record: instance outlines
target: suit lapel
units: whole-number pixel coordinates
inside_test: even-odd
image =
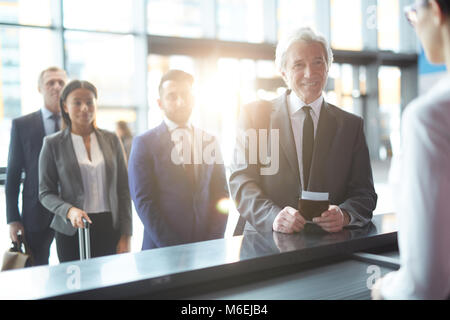
[[[45,136],[45,131],[44,127],[43,120],[42,110],[40,110],[36,112],[33,122],[34,122],[33,127],[36,128],[36,134],[32,134],[32,138],[37,139],[36,141],[39,148],[42,148],[43,140]]]
[[[70,128],[65,128],[62,137],[62,144],[61,149],[62,147],[63,152],[65,167],[72,171],[75,178],[72,184],[78,184],[78,188],[84,192],[80,168],[78,162],[75,152],[71,136]],[[76,188],[73,189],[76,190]]]
[[[105,163],[106,184],[107,182],[106,186],[110,186],[111,184],[111,178],[113,175],[113,167],[112,160],[114,155],[110,145],[108,144],[104,135],[101,131],[97,129],[95,132],[98,142],[100,148],[103,154],[103,156]]]
[[[316,137],[314,144],[314,148],[309,181],[309,190],[318,192],[322,191],[326,192],[327,170],[327,164],[332,143],[336,133],[337,125],[336,119],[330,110],[330,106],[324,100],[320,113]]]
[[[171,136],[169,130],[163,121],[157,129],[158,138],[157,141],[159,142],[157,150],[161,160],[165,162],[170,162],[170,164],[173,164],[171,157],[172,149],[176,147],[171,139]],[[179,164],[174,166],[179,167]]]
[[[300,186],[301,185],[298,162],[295,143],[294,138],[292,131],[292,127],[287,105],[287,93],[286,93],[274,101],[275,110],[272,114],[272,129],[279,129],[279,134],[281,149],[285,154],[291,168],[292,172],[294,172]]]

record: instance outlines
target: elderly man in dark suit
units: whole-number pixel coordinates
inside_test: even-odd
[[[128,166],[130,191],[136,210],[144,226],[142,250],[220,238],[224,236],[228,216],[228,212],[220,209],[220,201],[229,197],[224,167],[221,158],[220,150],[214,137],[195,127],[189,121],[194,103],[192,91],[193,77],[189,74],[179,70],[170,70],[162,77],[159,88],[160,97],[158,103],[164,115],[164,121],[157,127],[135,138],[132,147]]]
[[[322,92],[325,86],[332,61],[332,51],[327,41],[308,28],[300,28],[278,43],[276,54],[276,64],[289,88],[284,94],[272,101],[259,101],[245,106],[240,115],[236,155],[244,161],[235,160],[230,178],[230,189],[237,205],[240,216],[236,233],[240,233],[244,230],[271,231],[286,233],[298,232],[305,227],[306,219],[297,211],[299,198],[304,190],[329,193],[330,207],[312,221],[327,232],[337,232],[346,227],[366,225],[371,219],[372,213],[376,206],[377,196],[374,190],[370,160],[363,129],[363,120],[325,101]],[[252,142],[243,138],[250,130],[268,129],[270,133],[264,142],[270,144],[270,167],[260,161],[251,162]]]
[[[57,67],[50,67],[41,72],[38,82],[38,90],[43,95],[44,105],[39,111],[14,119],[12,123],[5,190],[7,211],[7,222],[10,226],[10,236],[12,241],[17,242],[17,233],[21,231],[30,247],[35,265],[48,264],[49,250],[54,237],[54,232],[49,226],[53,215],[42,206],[38,199],[38,161],[43,142],[43,137],[60,130],[60,121],[59,100],[61,91],[67,81],[67,76],[65,71]],[[19,210],[18,201],[23,171],[25,175],[22,193],[22,214]]]

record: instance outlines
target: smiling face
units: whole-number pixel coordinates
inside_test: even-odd
[[[70,93],[67,98],[63,106],[65,112],[67,112],[69,116],[71,121],[72,127],[75,131],[80,128],[84,128],[91,127],[95,121],[96,111],[96,100],[95,96],[93,92],[85,88],[78,88]]]
[[[183,125],[187,123],[191,115],[194,103],[194,100],[192,92],[192,85],[186,81],[179,81],[169,80],[162,83],[161,96],[158,100],[159,106],[166,116],[169,119],[179,125]]]
[[[282,71],[282,76],[288,85],[302,101],[308,104],[319,98],[325,86],[328,75],[328,70],[326,57],[324,49],[320,43],[314,42],[306,42],[302,41],[291,44],[286,54],[286,66],[284,71]]]

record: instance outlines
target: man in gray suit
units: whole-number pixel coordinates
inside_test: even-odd
[[[304,229],[307,220],[297,210],[302,191],[323,192],[329,193],[330,207],[312,221],[327,232],[339,232],[345,227],[362,227],[368,223],[376,206],[377,196],[374,189],[369,155],[363,129],[363,120],[325,101],[322,92],[325,86],[333,57],[331,49],[327,41],[308,28],[300,28],[278,44],[276,52],[276,64],[288,87],[287,92],[272,101],[260,101],[247,105],[241,110],[235,154],[241,161],[237,160],[232,166],[230,181],[230,189],[235,200],[240,217],[235,234],[241,233],[242,229],[254,231],[275,231],[285,233],[293,233]],[[270,169],[265,160],[250,161],[255,157],[251,139],[247,138],[252,130],[257,131],[258,145],[266,143],[270,146]],[[268,129],[268,136],[261,135],[259,129]],[[256,156],[261,156],[261,149],[259,149]]]

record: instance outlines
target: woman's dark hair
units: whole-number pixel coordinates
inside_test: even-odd
[[[60,97],[60,108],[63,121],[63,128],[67,127],[71,127],[71,120],[69,115],[64,109],[64,105],[67,99],[71,92],[78,89],[83,88],[91,91],[96,99],[98,98],[97,90],[95,86],[91,83],[87,81],[73,80],[66,85],[62,90]],[[96,124],[95,119],[93,123],[94,128],[96,128]]]
[[[436,1],[441,9],[444,15],[445,14],[446,16],[450,15],[450,0],[436,0]]]

